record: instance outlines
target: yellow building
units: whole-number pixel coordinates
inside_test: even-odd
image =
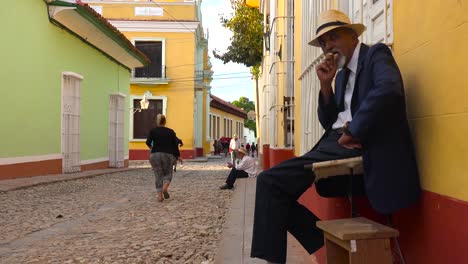
[[[230,103],[225,101],[218,97],[211,95],[210,110],[210,117],[209,115],[210,124],[209,137],[217,140],[224,137],[229,138],[236,134],[243,144],[242,140],[244,137],[244,121],[247,117],[247,115],[242,109],[237,107]]]
[[[468,229],[463,219],[468,215],[468,177],[466,177],[468,144],[468,90],[465,85],[468,66],[468,23],[468,1],[432,1],[356,0],[351,1],[345,0],[260,0],[259,8],[265,17],[265,46],[257,107],[260,111],[258,124],[264,167],[270,167],[287,158],[304,154],[311,149],[324,132],[317,119],[317,102],[319,85],[314,68],[321,59],[322,50],[306,44],[315,32],[318,14],[327,9],[338,9],[348,14],[352,21],[364,23],[368,28],[361,38],[362,42],[370,45],[380,42],[387,44],[392,50],[403,76],[407,101],[408,117],[415,146],[423,191],[420,203],[395,215],[393,220],[400,231],[401,244],[407,263],[468,263],[467,247]],[[343,210],[346,200],[320,198],[313,187],[299,200],[323,219],[346,215]],[[319,259],[323,263],[323,253]],[[292,113],[292,117],[284,113]]]
[[[178,137],[183,141],[184,145],[181,149],[182,158],[192,158],[203,155],[209,151],[210,140],[207,133],[209,125],[209,106],[210,82],[213,74],[207,53],[208,38],[202,27],[200,6],[201,2],[183,0],[161,1],[119,1],[106,0],[102,1],[85,1],[106,18],[117,28],[141,51],[153,62],[145,68],[138,68],[132,72],[130,92],[130,107],[133,113],[130,117],[129,146],[129,153],[130,159],[147,159],[149,154],[148,148],[145,144],[146,135],[154,124],[155,116],[159,113],[165,114],[167,118],[167,126],[175,130]],[[149,110],[140,110],[140,101],[144,98],[149,100]]]

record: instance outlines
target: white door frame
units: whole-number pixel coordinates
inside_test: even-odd
[[[118,168],[124,167],[125,154],[124,151],[124,139],[125,141],[124,132],[125,132],[124,125],[125,103],[125,99],[126,95],[121,93],[114,93],[109,95],[109,135],[108,140],[109,162],[109,167]]]
[[[62,72],[61,83],[61,142],[62,164],[62,169],[63,173],[69,173],[78,172],[81,170],[80,163],[80,107],[81,83],[84,77],[74,72]]]

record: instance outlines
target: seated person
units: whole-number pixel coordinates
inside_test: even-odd
[[[323,232],[316,227],[317,216],[296,200],[313,184],[320,196],[346,196],[350,188],[351,179],[353,183],[351,190],[353,194],[365,192],[373,209],[378,213],[387,215],[413,204],[418,200],[421,192],[415,154],[406,114],[405,96],[401,74],[390,49],[381,43],[370,46],[360,43],[359,37],[365,30],[364,24],[353,24],[345,13],[337,10],[325,10],[318,18],[318,26],[309,44],[321,48],[324,54],[324,60],[317,64],[315,68],[320,87],[318,99],[318,120],[326,131],[317,144],[305,154],[282,162],[260,173],[257,178],[254,220],[251,250],[251,257],[263,259],[271,263],[286,263],[287,243],[287,232],[294,236],[311,255],[323,245]],[[339,176],[315,181],[315,176],[311,170],[303,167],[312,163],[355,157],[363,157],[364,177]]]
[[[241,178],[254,177],[256,176],[256,167],[255,160],[251,157],[247,155],[247,150],[241,147],[237,151],[237,165],[234,167],[233,163],[228,162],[228,166],[231,170],[226,180],[226,184],[220,187],[221,190],[228,189],[232,189],[237,178]]]

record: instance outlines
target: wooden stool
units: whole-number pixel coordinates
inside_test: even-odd
[[[351,216],[354,217],[359,216],[355,208],[352,189],[353,187],[353,176],[363,174],[363,170],[362,157],[354,157],[345,159],[335,160],[320,162],[315,163],[311,165],[306,165],[305,168],[312,169],[314,173],[315,177],[315,181],[326,178],[335,176],[350,175],[350,184],[348,194],[348,198],[351,206]]]
[[[342,219],[317,222],[317,227],[324,231],[324,237],[327,255],[327,264],[392,264],[392,256],[390,238],[396,237],[400,234],[397,230],[362,217],[354,218]]]

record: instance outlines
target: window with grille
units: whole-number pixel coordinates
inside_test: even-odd
[[[163,58],[162,49],[163,45],[162,41],[135,41],[135,47],[143,53],[149,58],[151,62],[148,66],[135,69],[134,76],[136,78],[162,78],[163,74],[162,56]]]
[[[109,100],[109,140],[108,144],[109,158],[109,167],[119,168],[124,167],[125,151],[124,147],[125,142],[124,133],[124,126],[125,104],[125,97],[119,94],[111,94]]]
[[[81,171],[80,162],[80,104],[81,85],[82,77],[72,73],[63,73],[62,80],[62,109],[61,113],[62,115],[62,134],[61,138],[62,144],[62,169],[63,173],[71,173]]]
[[[163,100],[159,99],[150,99],[148,109],[135,112],[133,116],[133,139],[146,139],[149,131],[156,126],[155,122],[157,114],[163,114]],[[134,109],[140,108],[140,99],[133,99],[133,105]]]
[[[368,44],[373,44],[381,42],[390,45],[393,43],[393,0],[376,0],[370,1],[360,0],[356,0],[349,3],[349,15],[353,22],[358,23],[363,23],[368,29],[362,34],[362,42]]]

